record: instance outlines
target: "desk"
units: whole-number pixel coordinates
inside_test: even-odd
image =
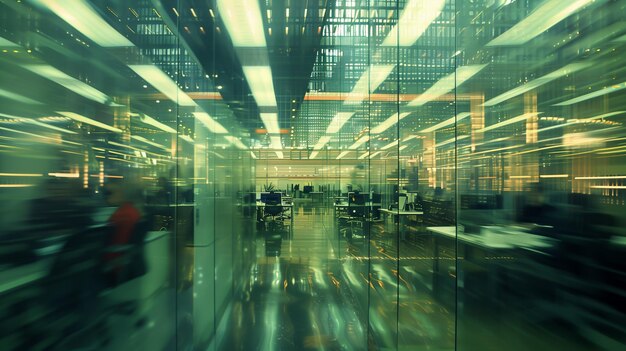
[[[389,216],[393,216],[397,217],[398,221],[394,221],[394,223],[398,223],[398,226],[400,223],[399,219],[403,216],[406,217],[406,216],[417,215],[423,215],[423,211],[406,211],[402,210],[402,211],[397,210],[381,209],[380,212],[385,214]],[[402,239],[403,241],[406,237],[405,231],[399,229],[400,234]]]
[[[492,226],[481,227],[481,234],[467,234],[457,230],[457,226],[439,226],[435,227],[427,227],[428,231],[433,234],[432,239],[433,250],[432,281],[432,290],[435,297],[445,295],[445,284],[444,279],[449,279],[449,272],[441,269],[440,264],[442,260],[449,260],[453,262],[455,267],[462,267],[456,272],[457,282],[457,288],[460,290],[464,289],[466,268],[456,264],[455,260],[461,260],[482,269],[487,273],[488,279],[486,285],[489,296],[493,301],[501,301],[497,298],[498,286],[501,274],[500,264],[496,264],[496,261],[490,261],[503,257],[513,257],[513,251],[524,250],[545,254],[541,249],[549,248],[554,246],[554,240],[549,238],[525,232],[522,227],[508,226],[504,227]],[[448,250],[448,254],[441,250],[442,240],[453,241],[452,249]],[[463,305],[461,296],[459,298],[459,306]],[[448,290],[453,289],[448,283]]]
[[[346,210],[350,208],[350,207],[355,208],[369,207],[370,209],[370,213],[374,211],[374,209],[380,209],[383,205],[379,203],[372,203],[368,202],[367,204],[361,205],[345,203],[338,203],[340,204],[335,203],[333,207],[334,207],[334,218],[337,220],[338,216],[337,214],[338,210]]]

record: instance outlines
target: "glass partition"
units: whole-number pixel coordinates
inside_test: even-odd
[[[626,342],[624,299],[625,142],[624,0],[165,0],[77,0],[69,2],[41,0],[0,0],[0,303],[0,343],[2,350],[134,349],[193,350],[306,349],[357,350],[619,350]]]

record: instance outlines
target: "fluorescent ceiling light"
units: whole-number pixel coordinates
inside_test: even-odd
[[[204,112],[193,112],[193,115],[209,129],[212,133],[221,134],[228,134],[228,131],[218,122],[213,119],[208,113]]]
[[[0,37],[0,47],[10,48],[19,47],[20,47],[19,45],[2,37]]]
[[[284,158],[284,155],[282,151],[275,151],[275,153],[277,157],[277,158],[282,159]]]
[[[217,0],[217,7],[226,28],[235,47],[266,47],[265,33],[260,8],[257,0]]]
[[[469,135],[462,135],[464,136],[454,137],[442,142],[435,145],[435,148],[443,146],[454,142],[457,141],[465,139],[469,137]]]
[[[363,159],[369,156],[370,154],[370,152],[365,152],[365,153],[358,157],[358,159]]]
[[[277,113],[261,113],[260,116],[269,134],[280,134],[280,130],[278,121],[278,117]]]
[[[399,142],[399,140],[397,140],[395,141],[390,143],[382,147],[381,150],[386,150],[394,146],[397,146]]]
[[[405,112],[400,114],[398,119],[398,113],[396,113],[392,115],[383,122],[371,130],[371,134],[380,134],[382,133],[394,125],[400,120],[404,119],[406,117],[412,113],[410,112]]]
[[[349,147],[349,149],[354,150],[356,149],[363,144],[370,140],[370,136],[369,135],[365,135],[359,139],[353,144]]]
[[[237,138],[233,136],[228,135],[224,137],[234,145],[240,149],[242,149],[244,150],[248,148]]]
[[[418,97],[407,104],[409,106],[422,106],[436,99],[458,87],[477,74],[487,66],[487,64],[481,65],[471,65],[459,67],[455,72],[444,77],[438,81]]]
[[[344,157],[349,153],[352,151],[344,151],[340,153],[336,158],[336,159],[340,159]]]
[[[271,69],[269,66],[243,66],[242,68],[248,84],[256,102],[259,107],[275,107],[277,106],[275,94]]]
[[[73,112],[60,111],[56,113],[58,113],[73,120],[98,127],[107,130],[118,133],[122,133],[122,130],[119,129],[92,119]]]
[[[518,87],[499,95],[498,96],[487,101],[482,105],[487,106],[493,106],[501,103],[507,100],[535,89],[543,85],[560,78],[591,66],[591,63],[587,62],[588,63],[577,63],[569,64],[564,67],[550,73],[541,77],[528,82]]]
[[[42,103],[19,94],[15,93],[2,89],[0,89],[0,96],[19,102],[36,105],[41,105]]]
[[[345,101],[346,104],[360,104],[367,94],[376,90],[380,84],[385,81],[387,77],[395,67],[395,65],[372,65],[364,72],[355,85],[351,93],[349,93]]]
[[[567,1],[559,0],[548,0],[534,10],[530,15],[496,38],[487,44],[487,46],[509,46],[522,45],[533,39],[563,20],[594,1],[595,0],[571,0]]]
[[[329,136],[322,136],[314,147],[313,150],[320,150],[330,141],[331,137]]]
[[[383,152],[381,151],[378,151],[374,152],[374,153],[370,155],[370,159],[371,159],[380,154],[381,153]]]
[[[113,105],[112,99],[102,92],[87,84],[68,75],[52,66],[40,64],[31,64],[27,65],[21,66],[42,77],[50,80],[88,99],[104,104]]]
[[[310,154],[309,159],[315,159],[317,157],[318,153],[318,151],[314,151]]]
[[[537,116],[542,113],[538,112],[534,112],[532,113],[528,113],[515,117],[509,119],[489,126],[478,131],[480,132],[484,132],[492,130],[506,126],[512,124],[524,121],[529,118]]]
[[[564,124],[554,125],[556,126],[545,127],[537,130],[537,133],[560,128],[562,128],[576,124],[582,124],[588,121],[598,120],[599,119],[603,119],[626,113],[626,111],[617,111],[603,114],[591,117],[583,118],[577,119],[579,118],[571,119],[567,120]]]
[[[445,0],[410,0],[405,6],[396,26],[393,27],[381,45],[394,47],[398,46],[412,46],[422,35],[430,25],[440,14],[445,4]]]
[[[153,65],[128,65],[132,70],[143,79],[180,106],[196,106],[197,104],[184,92],[178,86],[168,75],[159,68]]]
[[[470,116],[472,114],[465,112],[464,113],[460,113],[456,116],[435,125],[427,128],[419,132],[420,133],[427,133],[435,131],[442,128],[446,127],[464,119]]]
[[[36,6],[45,8],[54,13],[91,40],[103,47],[128,47],[135,46],[128,39],[118,32],[104,20],[88,2],[84,0],[60,1],[55,0],[31,0]]]
[[[401,151],[407,148],[408,146],[409,145],[404,145],[399,147],[399,151]]]
[[[76,132],[44,123],[34,119],[21,117],[17,116],[0,113],[0,116],[13,119],[17,119],[18,121],[35,125],[49,129],[65,133],[72,134],[77,134]]]
[[[164,124],[145,114],[131,113],[131,116],[137,116],[142,123],[152,126],[161,130],[168,133],[176,134],[177,132],[176,130]]]
[[[281,136],[270,136],[270,148],[277,150],[281,150],[282,148]]]
[[[184,140],[188,142],[193,144],[194,143],[195,143],[194,139],[187,135],[178,135],[179,138]]]
[[[339,132],[339,131],[343,126],[355,113],[356,112],[338,112],[333,118],[328,127],[326,131],[327,134],[333,134]]]
[[[131,138],[145,143],[156,147],[164,150],[168,151],[170,150],[166,147],[162,145],[155,142],[149,140],[143,137],[134,135],[130,137]]]
[[[253,159],[257,159],[257,158],[256,154],[252,151],[250,151],[251,156]]]
[[[626,88],[626,82],[622,82],[624,83],[617,84],[610,87],[599,90],[595,92],[586,94],[554,105],[555,106],[567,106],[582,102],[591,99],[609,94]]]

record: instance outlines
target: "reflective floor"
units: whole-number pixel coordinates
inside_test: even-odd
[[[264,225],[258,226],[254,243],[257,259],[248,276],[243,277],[245,289],[233,302],[218,334],[217,349],[225,350],[443,350],[554,350],[557,344],[561,350],[589,350],[589,346],[570,328],[539,320],[535,325],[529,325],[527,316],[517,316],[515,311],[496,307],[496,301],[474,301],[463,311],[465,318],[457,320],[454,315],[465,306],[454,304],[456,294],[433,293],[432,277],[433,257],[428,255],[433,249],[424,236],[410,235],[399,241],[389,232],[397,225],[388,220],[372,221],[369,240],[357,236],[347,237],[328,206],[305,203],[295,204],[293,227],[268,228]]]

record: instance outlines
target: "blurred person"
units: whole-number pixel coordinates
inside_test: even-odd
[[[138,239],[133,237],[142,229],[140,223],[144,219],[143,208],[143,196],[142,189],[134,184],[127,183],[112,183],[105,191],[107,203],[117,208],[107,221],[111,228],[111,232],[108,244],[113,250],[106,252],[104,256],[105,263],[113,266],[107,273],[108,284],[117,285],[126,277],[122,277],[122,270],[127,268],[123,262],[116,262],[122,257],[123,253],[115,251],[115,247],[130,245]]]

